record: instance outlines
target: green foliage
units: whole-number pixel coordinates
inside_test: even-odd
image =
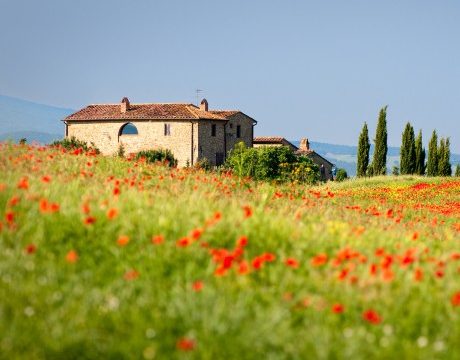
[[[414,174],[416,170],[416,156],[415,137],[414,130],[410,123],[408,122],[402,135],[402,144],[400,150],[400,171],[401,175],[410,174]]]
[[[392,175],[396,176],[400,175],[400,171],[398,166],[393,166],[392,171]]]
[[[440,142],[440,146],[438,150],[438,160],[439,158],[438,167],[438,176],[451,176],[452,174],[452,170],[450,160],[450,140],[449,138],[443,139],[445,138],[441,138]]]
[[[337,171],[335,180],[339,182],[341,182],[347,179],[348,179],[348,175],[345,169],[341,168],[340,167]]]
[[[174,157],[173,153],[168,149],[157,149],[153,150],[146,150],[138,152],[135,157],[136,160],[143,159],[149,163],[154,163],[159,162],[164,163],[171,167],[177,166],[177,161]]]
[[[415,174],[420,175],[424,175],[425,173],[426,166],[425,165],[425,161],[426,153],[424,148],[423,147],[422,131],[420,130],[415,142],[416,163],[415,170]]]
[[[254,148],[247,148],[243,142],[239,142],[230,153],[226,161],[225,166],[233,171],[239,177],[251,177],[257,180],[267,180],[288,181],[305,182],[312,183],[317,181],[319,177],[318,167],[308,158],[303,156],[297,157],[292,150],[288,146],[270,147],[270,146]]]
[[[438,174],[438,152],[437,148],[438,140],[437,134],[435,129],[432,134],[432,136],[429,143],[428,154],[428,158],[426,170],[428,176],[437,176]]]
[[[211,169],[211,165],[208,159],[207,158],[203,158],[199,160],[194,164],[194,168],[199,169],[205,170],[206,171],[210,171]]]
[[[456,166],[455,175],[456,177],[460,177],[460,164],[457,164]]]
[[[28,144],[27,143],[27,139],[26,138],[22,138],[19,140],[19,144],[22,145]]]
[[[124,158],[125,156],[125,149],[123,144],[121,142],[118,148],[117,155],[117,156],[121,158]]]
[[[369,155],[370,145],[369,140],[367,123],[364,123],[363,128],[359,137],[358,147],[357,160],[357,176],[360,177],[366,176],[369,163]]]
[[[63,148],[67,150],[78,150],[80,149],[86,152],[91,151],[95,152],[97,154],[101,153],[97,147],[96,147],[94,143],[88,144],[87,142],[79,140],[73,136],[69,138],[67,136],[63,139],[58,141],[54,141],[51,145],[53,147],[59,147]]]
[[[387,106],[386,106],[380,110],[378,122],[376,132],[374,154],[372,164],[372,173],[374,176],[381,175],[385,175],[387,171],[386,166],[386,160],[388,148],[387,141],[387,123],[386,119],[387,111]]]

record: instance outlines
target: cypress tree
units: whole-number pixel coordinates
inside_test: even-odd
[[[437,153],[438,164],[437,171],[437,176],[443,176],[445,167],[445,152],[446,148],[445,139],[443,138],[440,139],[438,150]]]
[[[438,175],[441,176],[451,176],[452,172],[450,160],[450,139],[448,138],[446,139],[442,138],[440,144],[441,142],[440,148],[438,151],[438,160],[439,158],[438,167]]]
[[[427,171],[427,176],[437,176],[438,172],[438,157],[437,142],[438,140],[436,130],[434,130],[432,134],[432,136],[429,143],[428,156],[426,171]]]
[[[415,172],[416,174],[420,175],[424,175],[425,173],[425,159],[426,153],[424,147],[423,149],[422,131],[420,130],[415,142],[416,163]]]
[[[402,143],[400,151],[400,171],[401,175],[407,174],[411,174],[415,173],[416,163],[416,158],[415,137],[414,130],[410,123],[408,122],[402,135]]]
[[[373,175],[385,175],[387,170],[386,167],[386,160],[388,148],[387,143],[387,121],[386,123],[387,106],[386,106],[380,110],[378,122],[376,131],[375,146],[373,160],[372,165],[372,171]]]
[[[460,177],[460,164],[457,164],[456,166],[455,175],[456,177]]]
[[[370,145],[369,140],[367,123],[365,122],[359,137],[358,149],[357,160],[357,176],[360,177],[366,176],[369,163],[369,153]]]

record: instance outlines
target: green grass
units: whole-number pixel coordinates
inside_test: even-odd
[[[460,252],[460,183],[454,179],[407,177],[383,177],[310,187],[241,181],[229,175],[172,169],[100,156],[71,155],[55,150],[3,145],[0,150],[0,357],[5,359],[78,358],[115,358],[277,359],[460,358],[460,306],[453,306],[452,297],[460,291],[460,263],[453,254]],[[236,250],[236,241],[242,236],[248,237],[248,244],[237,259],[227,259],[232,264],[223,276],[215,276],[219,263],[213,262],[212,249]],[[256,270],[251,261],[265,253],[274,254],[277,259]],[[195,229],[203,230],[201,237],[185,247],[178,246],[178,240],[189,235]],[[373,309],[382,320],[374,325],[363,319],[363,312]],[[310,260],[320,253],[328,254],[327,264],[313,266]],[[43,199],[59,205],[59,211],[43,213]],[[251,272],[244,275],[238,273],[241,261],[247,261]],[[77,261],[71,263],[65,258],[72,249],[79,255]],[[299,262],[297,269],[284,265],[289,257]],[[330,308],[337,303],[344,305],[343,313],[334,313]],[[154,245],[151,240],[154,235],[163,235],[164,243]],[[122,247],[116,241],[124,234],[130,241]],[[21,190],[17,185],[26,176],[29,187]],[[416,268],[423,273],[423,280],[414,281]],[[115,208],[119,215],[109,220],[107,212]],[[194,291],[193,283],[203,283],[202,291]],[[377,275],[370,274],[371,264],[377,264]],[[85,224],[86,217],[94,217],[95,224]],[[418,183],[429,183],[429,187],[413,188]],[[32,244],[37,248],[29,254],[25,250]],[[345,268],[349,271],[341,280],[339,275]],[[375,255],[377,249],[383,249],[384,256]],[[52,181],[43,183],[42,176],[48,176]],[[10,204],[15,196],[18,204]],[[222,217],[214,221],[216,212]]]

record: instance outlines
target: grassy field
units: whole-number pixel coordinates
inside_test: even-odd
[[[133,358],[138,359],[266,359],[358,359],[381,358],[460,359],[460,181],[456,179],[393,177],[332,183],[317,187],[257,183],[242,181],[227,174],[217,174],[183,169],[179,170],[87,154],[72,154],[56,150],[2,144],[0,148],[0,358],[13,359]]]

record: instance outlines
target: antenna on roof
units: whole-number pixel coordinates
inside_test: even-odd
[[[199,106],[200,100],[199,102],[200,97],[200,93],[204,92],[204,90],[198,89],[195,90],[196,94],[196,105]]]

